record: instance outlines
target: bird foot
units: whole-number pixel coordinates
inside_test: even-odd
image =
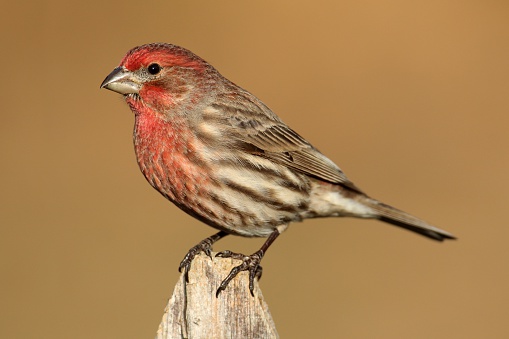
[[[191,264],[196,255],[202,252],[206,254],[210,258],[212,259],[211,252],[214,241],[210,237],[205,239],[195,246],[190,249],[181,262],[179,266],[179,272],[185,271],[184,272],[186,282],[189,282],[188,274],[190,269]]]
[[[229,274],[222,282],[217,290],[216,295],[217,298],[221,291],[225,290],[228,285],[240,272],[245,271],[249,271],[249,287],[251,295],[254,297],[254,279],[256,278],[259,280],[261,277],[263,269],[260,265],[261,259],[263,258],[264,252],[261,250],[258,251],[249,256],[243,255],[245,254],[236,253],[226,250],[216,254],[216,257],[229,258],[237,259],[242,260],[242,264],[235,267],[231,270]]]

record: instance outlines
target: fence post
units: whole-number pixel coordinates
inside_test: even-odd
[[[156,339],[185,338],[195,339],[208,338],[279,338],[273,321],[267,305],[264,300],[257,281],[254,286],[254,298],[249,291],[248,272],[241,272],[216,299],[216,289],[233,267],[240,264],[240,261],[228,258],[216,258],[212,253],[213,260],[204,254],[197,255],[192,263],[188,283],[185,282],[184,274],[181,274],[168,303],[157,333]]]

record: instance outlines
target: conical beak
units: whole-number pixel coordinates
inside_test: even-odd
[[[117,67],[106,77],[100,86],[100,88],[105,88],[124,95],[138,93],[141,88],[141,84],[137,81],[133,73],[127,70],[122,67]]]

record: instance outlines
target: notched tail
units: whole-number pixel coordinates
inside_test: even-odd
[[[379,220],[389,223],[396,226],[401,227],[438,241],[442,241],[446,239],[456,239],[455,236],[445,231],[430,225],[424,221],[391,206],[384,204],[373,199],[370,199],[369,206],[377,212]]]

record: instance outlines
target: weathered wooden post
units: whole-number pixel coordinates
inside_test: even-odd
[[[192,263],[189,273],[189,283],[185,282],[184,273],[180,278],[168,303],[157,333],[156,339],[184,338],[197,339],[208,338],[279,338],[276,329],[267,305],[264,300],[257,281],[254,286],[254,298],[249,291],[248,272],[241,272],[216,299],[216,291],[221,282],[228,274],[233,267],[240,264],[238,260],[227,258],[216,258],[212,253],[213,260],[204,254],[197,255]]]

